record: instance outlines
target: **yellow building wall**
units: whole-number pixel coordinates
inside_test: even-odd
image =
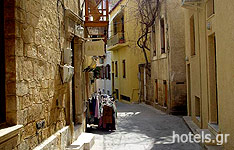
[[[136,10],[132,8],[136,5],[133,0],[131,0],[127,2],[127,0],[124,0],[119,3],[119,5],[111,12],[110,17],[111,18],[117,13],[118,13],[121,8],[121,4],[125,8],[122,10],[124,14],[124,33],[126,46],[119,48],[116,49],[112,51],[112,62],[118,61],[118,77],[114,77],[114,89],[118,89],[119,91],[119,98],[121,94],[122,95],[129,97],[130,97],[130,102],[138,102],[139,96],[139,87],[138,72],[139,72],[138,68],[138,64],[142,64],[145,63],[144,55],[142,51],[137,45],[137,40],[140,35],[140,25],[137,21],[137,17],[135,16]],[[126,66],[126,78],[123,78],[123,65],[122,61],[125,60]],[[113,22],[111,22],[111,35],[113,35]],[[117,27],[121,28],[121,23],[119,23]],[[115,66],[111,66],[114,67],[115,69]],[[148,54],[149,56],[149,51]]]
[[[234,68],[234,27],[234,5],[233,0],[215,0],[216,5],[215,9],[216,13],[216,24],[215,22],[216,28],[217,48],[218,82],[218,89],[219,107],[219,111],[220,131],[225,134],[226,133],[231,135],[228,139],[228,143],[224,145],[225,149],[230,150],[234,149],[234,116],[233,118],[234,110]]]
[[[208,129],[215,134],[219,133],[224,134],[230,134],[227,143],[224,143],[223,146],[225,150],[234,150],[234,116],[233,118],[234,110],[233,108],[234,104],[234,55],[233,51],[234,47],[234,28],[234,16],[232,15],[234,11],[234,6],[232,0],[214,0],[214,14],[207,18],[207,9],[206,5],[208,1],[206,1],[198,6],[202,9],[184,9],[185,15],[185,30],[186,56],[189,58],[186,64],[187,74],[187,83],[189,78],[188,75],[188,65],[190,65],[190,75],[191,93],[188,86],[188,109],[190,109],[192,118],[195,123],[201,128]],[[217,74],[217,82],[218,104],[218,131],[213,130],[209,122],[211,116],[209,105],[210,107],[210,88],[209,69],[210,71],[209,63],[210,53],[208,45],[208,37],[215,34],[216,38],[216,52]],[[196,44],[195,42],[196,55],[191,56],[190,51],[190,17],[194,14],[195,22],[195,26]],[[201,114],[200,121],[196,118],[195,113],[195,96],[199,97],[201,101]],[[189,107],[189,100],[191,104],[191,110]],[[208,29],[208,24],[210,25],[210,29]]]

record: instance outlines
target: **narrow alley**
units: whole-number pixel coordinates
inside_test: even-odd
[[[234,33],[234,0],[0,0],[0,150],[234,150]]]
[[[172,138],[172,132],[174,131],[178,134],[185,134],[190,132],[190,131],[184,122],[182,118],[166,114],[149,106],[143,104],[137,105],[139,104],[127,104],[118,102],[117,107],[118,111],[117,130],[113,132],[109,131],[105,131],[97,129],[90,129],[89,132],[95,134],[95,143],[91,150],[173,150],[200,150],[201,148],[198,144],[188,143],[184,144],[178,143],[171,144]]]

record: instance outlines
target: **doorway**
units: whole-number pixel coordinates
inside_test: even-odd
[[[216,125],[218,125],[218,99],[217,82],[217,67],[216,50],[216,38],[214,33],[213,35],[212,35],[208,37],[208,41],[209,65],[209,102],[209,114],[210,112],[209,119],[209,123]]]
[[[2,0],[0,3],[0,35],[0,51],[1,49],[0,56],[0,87],[1,87],[0,90],[0,125],[6,121],[6,107],[5,86],[5,48],[4,31],[4,0]]]
[[[77,124],[76,117],[76,110],[75,95],[75,75],[73,75],[72,80],[72,111],[73,109],[72,113],[73,119],[74,124]],[[71,42],[72,56],[73,56],[72,59],[72,64],[70,65],[74,66],[75,65],[74,62],[75,62],[74,57],[74,37]]]

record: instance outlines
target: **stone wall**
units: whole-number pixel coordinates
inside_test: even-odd
[[[14,51],[22,51],[21,55],[16,55],[16,97],[19,104],[17,123],[25,125],[21,135],[22,143],[26,143],[31,149],[36,146],[51,135],[66,125],[65,118],[65,101],[69,99],[68,84],[62,84],[59,69],[59,65],[61,62],[61,50],[59,46],[59,33],[60,31],[61,45],[64,45],[64,32],[60,29],[62,25],[58,23],[58,15],[62,19],[63,11],[60,6],[59,9],[60,15],[57,11],[57,5],[55,1],[45,1],[41,0],[35,1],[23,1],[19,1],[16,5],[16,27],[19,31],[18,35],[18,39],[23,46]],[[38,130],[35,124],[41,121],[45,121],[45,124],[43,128]]]
[[[8,125],[20,124],[24,126],[20,131],[19,144],[14,146],[17,149],[32,149],[41,143],[52,135],[57,131],[70,124],[71,114],[72,108],[70,107],[71,95],[71,83],[62,83],[60,71],[60,66],[62,63],[62,53],[63,49],[69,46],[70,42],[66,37],[65,28],[65,12],[64,7],[70,9],[77,14],[80,10],[78,1],[69,0],[64,5],[62,1],[36,0],[7,0],[4,5],[6,28],[5,26],[6,60],[6,74],[7,96],[6,100],[7,106],[7,121]]]

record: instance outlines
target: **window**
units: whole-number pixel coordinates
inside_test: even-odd
[[[112,73],[114,73],[114,62],[112,62]]]
[[[105,78],[110,80],[110,65],[108,63],[106,66],[105,72],[106,71],[105,75],[107,75],[104,77],[107,77]]]
[[[100,78],[103,79],[104,79],[105,75],[105,70],[104,66],[100,66]]]
[[[160,21],[160,32],[161,36],[160,34],[161,38],[161,52],[162,54],[165,53],[165,27],[164,18],[161,18]]]
[[[156,78],[155,83],[155,103],[158,103],[158,80]]]
[[[114,21],[114,35],[116,35],[118,31],[117,28],[117,21]]]
[[[195,15],[191,16],[190,21],[190,41],[191,55],[192,56],[196,54],[195,49],[195,27],[194,20],[194,16]]]
[[[118,77],[118,64],[116,60],[115,63],[115,77]]]
[[[207,3],[207,17],[209,17],[215,13],[214,6],[214,0],[209,0]]]
[[[155,29],[155,23],[152,27],[152,46],[153,52],[153,56],[156,56],[156,42]]]
[[[121,26],[122,29],[121,30],[122,34],[122,38],[125,39],[124,36],[124,14],[121,18],[122,28]]]
[[[6,104],[5,99],[6,101],[5,92],[5,48],[4,31],[4,1],[2,0],[0,3],[0,20],[0,50],[1,48],[0,57],[0,88],[1,86],[0,91],[0,125],[6,121]]]
[[[106,78],[105,77],[105,68],[106,67],[102,66],[102,79]]]
[[[210,94],[209,99],[210,97],[209,112],[209,123],[216,124],[218,124],[218,99],[217,82],[217,71],[216,48],[216,38],[214,33],[213,35],[209,36],[208,39],[209,44],[208,42],[209,62],[209,86]]]
[[[164,98],[164,107],[167,107],[168,96],[167,95],[167,81],[165,80],[163,80],[163,83],[165,92],[163,93],[165,93]]]
[[[123,78],[126,78],[126,64],[124,59],[122,63],[123,63]]]

